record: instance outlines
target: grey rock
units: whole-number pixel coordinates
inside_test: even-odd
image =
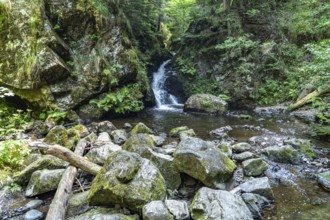
[[[261,178],[257,178],[246,182],[240,185],[239,188],[243,191],[241,192],[250,193],[254,193],[263,196],[268,199],[271,200],[275,199],[274,198],[274,195],[271,187],[269,183],[269,181],[267,177],[263,177]]]
[[[242,143],[238,143],[232,146],[232,148],[234,151],[239,153],[251,150],[251,146],[252,147],[250,144],[243,142]]]
[[[242,197],[247,206],[251,212],[254,220],[261,220],[263,219],[262,214],[262,210],[266,207],[270,205],[269,201],[264,197],[257,194],[249,193],[244,193],[243,192]]]
[[[88,195],[89,191],[85,191],[75,194],[71,195],[69,199],[67,208],[66,217],[71,217],[76,216],[83,213],[87,211],[92,208],[88,205]]]
[[[105,132],[109,134],[110,135],[112,131],[117,130],[117,128],[109,121],[101,121],[103,122],[99,122],[97,125],[97,133],[99,134]]]
[[[231,177],[236,167],[233,161],[229,159],[226,155],[218,150],[215,146],[208,143],[200,139],[196,138],[187,138],[180,142],[174,154],[174,160],[179,170],[203,182],[206,186],[215,187],[220,185]]]
[[[38,220],[43,218],[43,213],[37,210],[34,209],[29,211],[24,215],[24,220]]]
[[[117,210],[109,208],[102,208],[98,207],[80,215],[73,217],[67,219],[70,220],[139,220],[139,216],[137,215],[129,215],[122,213],[119,212],[119,210]]]
[[[91,133],[82,139],[83,140],[84,140],[93,144],[94,144],[94,143],[97,139],[97,135],[93,132]]]
[[[93,182],[88,197],[89,205],[98,205],[109,206],[117,204],[136,212],[142,211],[142,207],[148,203],[155,200],[161,200],[165,197],[166,188],[165,181],[158,169],[154,166],[152,162],[139,156],[138,154],[125,151],[118,151],[113,153],[112,153],[106,163],[99,172]]]
[[[113,143],[109,143],[102,146],[91,149],[85,156],[90,161],[99,165],[103,165],[106,161],[112,152],[116,152],[117,151],[122,150],[121,146],[117,145]]]
[[[170,130],[170,136],[174,137],[178,137],[180,132],[185,131],[190,129],[186,126],[180,126],[182,127],[177,127]]]
[[[128,139],[122,147],[123,149],[128,151],[137,153],[143,157],[146,158],[150,158],[151,155],[149,149],[153,150],[155,147],[154,141],[148,134],[144,134],[140,133],[139,134],[133,135]]]
[[[317,175],[318,179],[318,183],[322,185],[326,190],[330,191],[330,171],[326,171],[328,172],[324,172]]]
[[[227,109],[228,104],[225,101],[218,97],[213,95],[207,94],[196,94],[191,96],[190,96],[184,105],[184,111],[187,112],[200,112],[212,114],[220,114],[224,113]]]
[[[258,156],[254,154],[254,153],[246,151],[247,152],[243,152],[238,154],[234,154],[232,158],[233,159],[240,162],[241,161],[243,161],[257,157]]]
[[[262,150],[262,154],[263,152],[270,160],[281,163],[288,163],[292,164],[297,165],[301,164],[301,160],[300,155],[297,150],[295,150],[292,146],[288,145],[284,145],[286,146],[274,146],[268,147]]]
[[[193,129],[188,129],[190,130],[181,131],[179,134],[180,140],[182,140],[189,137],[196,137],[196,135]]]
[[[193,219],[204,220],[252,220],[253,218],[251,213],[246,205],[240,196],[231,193],[226,191],[220,190],[214,190],[209,188],[203,187],[196,194],[190,207],[191,215]]]
[[[142,211],[142,215],[144,220],[174,220],[173,216],[171,214],[168,210],[163,201],[152,201],[144,206]]]
[[[25,196],[30,197],[38,195],[55,190],[56,190],[63,174],[65,170],[63,169],[60,169],[56,170],[47,170],[35,171],[32,175],[27,187],[26,190]]]
[[[103,132],[101,133],[100,133],[95,142],[94,145],[99,146],[104,145],[110,143],[111,143],[111,139],[109,134],[107,132]]]
[[[232,153],[232,148],[226,144],[221,144],[217,145],[217,148],[227,156],[230,158],[232,157],[233,151]]]
[[[149,135],[153,140],[155,144],[157,147],[161,147],[164,143],[165,142],[165,138],[159,136],[153,135]]]
[[[120,145],[124,144],[128,137],[128,135],[126,131],[121,129],[119,130],[115,130],[111,132],[111,136],[113,140],[114,143]]]
[[[242,166],[243,164],[244,174],[247,176],[259,176],[268,168],[268,164],[262,159],[260,158],[256,158],[258,159],[251,159],[243,161]]]
[[[170,213],[172,214],[175,220],[189,220],[190,218],[189,210],[188,209],[188,205],[186,201],[172,200],[165,200],[165,204]]]
[[[37,208],[43,204],[43,201],[41,200],[31,200],[31,201],[27,203],[27,204],[20,208],[20,211],[25,212],[29,210]]]

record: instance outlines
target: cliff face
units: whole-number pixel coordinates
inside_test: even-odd
[[[87,0],[60,1],[56,0],[24,0],[14,0],[4,3],[0,3],[1,20],[0,45],[0,85],[10,88],[19,96],[27,100],[30,106],[39,109],[57,108],[66,110],[71,109],[86,117],[92,116],[97,113],[101,116],[105,109],[99,108],[94,104],[89,104],[91,99],[101,100],[108,94],[119,90],[125,87],[135,91],[129,91],[140,94],[135,98],[141,100],[149,91],[149,85],[144,64],[150,57],[141,58],[139,45],[143,40],[136,38],[130,26],[130,22],[125,13],[126,7],[119,8],[115,1]],[[152,20],[148,26],[153,27]],[[160,42],[152,42],[156,44]]]

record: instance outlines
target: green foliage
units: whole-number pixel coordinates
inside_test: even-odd
[[[14,183],[16,182],[12,183],[9,185],[4,187],[5,190],[9,190],[14,193],[16,192],[20,192],[22,191],[22,187],[16,183]]]
[[[50,109],[52,110],[47,111],[47,120],[50,120],[56,122],[56,124],[63,124],[66,120],[67,122],[67,112],[54,109]]]
[[[0,142],[0,168],[3,169],[16,169],[21,166],[23,162],[25,157],[29,154],[29,149],[25,140],[10,140],[6,141]]]
[[[91,104],[95,104],[96,106],[105,110],[106,111],[112,111],[119,114],[123,114],[131,112],[135,112],[139,111],[143,109],[143,103],[141,100],[143,96],[144,95],[140,92],[141,90],[140,85],[138,84],[132,84],[134,85],[129,85],[119,89],[113,92],[108,93],[104,98],[100,100],[96,100],[96,99],[90,101]]]

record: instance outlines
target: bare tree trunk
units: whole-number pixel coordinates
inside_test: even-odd
[[[316,90],[310,93],[303,98],[288,107],[287,111],[292,111],[301,107],[307,103],[313,98],[317,97],[323,94],[328,93],[330,92],[330,88],[325,88],[327,89],[319,90],[321,91]]]
[[[48,154],[59,158],[70,163],[72,165],[76,167],[81,169],[90,174],[95,175],[100,171],[101,167],[98,165],[91,162],[83,157],[78,155],[74,153],[68,149],[59,145],[50,145],[45,143],[39,142],[33,142],[28,145],[32,148],[34,148],[39,150],[44,154]]]
[[[55,195],[53,199],[46,217],[46,220],[64,220],[67,207],[67,202],[68,204],[69,197],[72,191],[72,187],[77,173],[77,168],[73,166],[69,166],[65,171],[59,184]],[[85,148],[87,146],[87,142],[85,141],[80,141],[77,145],[74,153],[80,156],[82,156]]]

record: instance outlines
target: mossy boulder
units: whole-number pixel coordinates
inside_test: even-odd
[[[191,96],[190,96],[184,105],[184,111],[187,112],[199,112],[213,114],[221,114],[225,112],[226,112],[228,103],[226,102],[220,98],[213,95],[207,94],[196,94]]]
[[[180,140],[182,140],[189,137],[195,137],[197,136],[194,130],[192,129],[188,129],[190,130],[181,131],[179,134]]]
[[[231,147],[233,150],[234,151],[239,153],[251,150],[252,146],[248,143],[244,142],[240,142],[242,143],[238,143],[231,146]]]
[[[34,172],[31,176],[31,178],[26,189],[26,191],[25,196],[30,197],[38,195],[55,190],[56,190],[60,181],[65,170],[64,169],[52,170],[48,170],[44,169],[46,170],[39,170]]]
[[[89,131],[87,127],[81,124],[74,126],[67,130],[69,134],[71,131],[75,131],[75,134],[76,132],[79,136],[80,137],[82,138],[87,136],[88,134],[89,136]]]
[[[233,161],[220,151],[213,145],[207,142],[197,138],[187,138],[180,142],[174,154],[174,161],[177,167],[180,171],[189,175],[194,178],[199,180],[207,186],[212,187],[216,187],[223,183],[231,177],[236,167]]]
[[[126,141],[124,145],[122,145],[123,150],[127,150],[126,151],[138,153],[140,155],[145,158],[150,158],[151,154],[149,150],[149,149],[153,150],[155,147],[154,141],[148,134],[144,134],[140,133],[139,134],[133,135]]]
[[[70,196],[68,203],[66,215],[66,217],[69,217],[76,216],[83,213],[87,211],[92,208],[88,205],[88,195],[89,191],[85,191],[83,192],[77,193]]]
[[[142,207],[148,203],[155,200],[161,200],[165,197],[166,189],[165,180],[157,168],[153,164],[152,162],[146,159],[142,158],[138,154],[125,151],[118,151],[113,153],[97,175],[92,184],[88,197],[89,205],[94,205],[113,206],[117,204],[127,208],[132,211],[140,213],[142,211]]]
[[[67,148],[72,149],[73,148],[72,143],[69,142],[69,138],[68,133],[64,126],[55,126],[55,127],[51,129],[47,135],[44,140],[45,143],[52,144],[57,144]],[[73,135],[76,136],[76,135],[77,134]]]
[[[139,122],[141,123],[139,123],[133,127],[134,128],[130,131],[130,135],[133,135],[141,133],[146,134],[154,134],[154,132],[148,127],[143,123]]]
[[[28,165],[28,166],[18,173],[14,175],[14,179],[18,184],[25,185],[29,181],[32,174],[34,172],[38,170],[47,169],[57,169],[64,168],[68,166],[68,163],[64,162],[64,161],[53,156],[47,155],[45,155]]]
[[[295,138],[293,139],[285,140],[284,143],[285,144],[291,145],[294,148],[301,151],[307,158],[312,159],[316,157],[312,144],[310,140],[301,139],[297,139]]]
[[[120,145],[124,144],[128,138],[128,136],[127,132],[123,129],[121,129],[117,130],[119,129],[115,130],[111,132],[111,136],[112,138],[114,143]]]
[[[190,206],[190,210],[192,218],[198,220],[225,220],[230,219],[234,220],[238,219],[243,220],[253,220],[252,215],[248,208],[240,196],[231,193],[226,191],[220,190],[214,190],[206,187],[202,187],[204,188],[199,189],[194,198]]]
[[[105,132],[109,134],[110,135],[112,131],[117,130],[117,129],[113,124],[112,122],[108,121],[101,121],[103,122],[99,122],[97,125],[97,133],[99,134]]]
[[[301,160],[299,152],[289,145],[284,145],[286,146],[274,146],[268,147],[262,150],[262,151],[270,160],[281,163],[287,163],[295,165],[297,165],[301,164]]]
[[[268,164],[262,159],[260,158],[256,158],[258,159],[250,159],[243,161],[242,165],[243,165],[244,174],[247,176],[259,176],[268,168]]]
[[[170,130],[170,136],[174,137],[178,137],[180,132],[185,131],[190,129],[186,126],[180,126],[182,127],[177,127]]]

